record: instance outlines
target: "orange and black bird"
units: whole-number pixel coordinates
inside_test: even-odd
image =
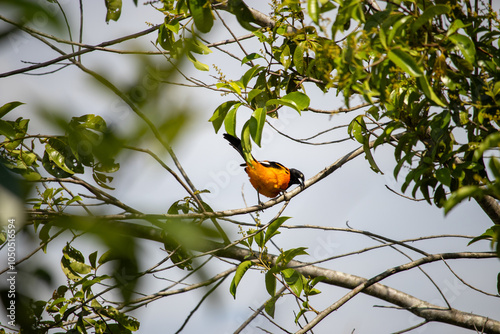
[[[246,161],[246,163],[240,166],[246,166],[245,170],[249,177],[250,182],[257,191],[259,193],[270,198],[274,198],[294,184],[299,184],[302,188],[304,185],[304,177],[303,173],[296,169],[290,168],[290,169],[277,162],[271,161],[258,161],[251,155],[251,161]],[[239,153],[245,159],[240,139],[226,133],[223,136]]]

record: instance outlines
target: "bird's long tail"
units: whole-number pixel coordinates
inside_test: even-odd
[[[243,152],[243,150],[240,139],[229,134],[225,133],[223,136],[235,150],[237,150],[241,156],[245,159]]]

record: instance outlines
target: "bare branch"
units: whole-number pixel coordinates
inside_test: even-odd
[[[472,329],[485,327],[485,332],[500,333],[500,322],[489,318],[453,309],[444,308],[424,301],[405,293],[379,283],[379,281],[399,272],[409,270],[424,264],[440,261],[444,259],[488,259],[497,257],[494,252],[464,252],[460,253],[453,253],[431,254],[414,261],[389,269],[378,275],[368,280],[361,277],[329,269],[319,267],[295,260],[290,261],[288,265],[307,277],[316,277],[323,276],[327,278],[321,283],[352,289],[352,291],[343,298],[322,312],[320,318],[313,319],[310,323],[310,328],[335,309],[339,307],[360,292],[362,292],[408,310],[418,316],[431,321],[436,321]],[[250,259],[258,259],[261,254],[232,245],[228,246],[207,240],[197,251],[222,257],[243,261]],[[135,224],[116,221],[107,221],[106,223],[118,233],[129,235],[140,238],[162,242],[161,229]],[[184,292],[199,287],[194,285],[187,288],[163,292],[157,297]],[[79,222],[79,226],[75,225],[71,228],[88,229],[87,225],[91,223]],[[267,254],[269,260],[273,265],[279,256]],[[236,269],[231,267],[230,271],[219,274],[219,276],[228,274]]]
[[[208,296],[220,286],[228,276],[227,274],[226,276],[222,277],[210,290],[206,292],[195,307],[190,313],[187,317],[184,322],[181,326],[175,333],[177,334],[181,332],[187,324],[191,318]]]
[[[242,332],[259,314],[261,314],[264,309],[266,304],[269,300],[265,302],[256,310],[255,310],[253,314],[236,329],[233,333],[234,334],[238,334]],[[282,287],[277,293],[276,291],[276,296],[278,296],[282,294],[286,289],[286,287]]]
[[[116,44],[132,39],[134,39],[146,35],[154,31],[158,30],[161,24],[159,24],[137,33],[132,34],[108,41],[99,44],[93,47],[82,49],[78,51],[74,52],[68,54],[62,53],[63,55],[45,62],[27,67],[7,72],[0,73],[0,78],[35,70],[41,68],[49,66],[74,57],[79,56],[86,53],[91,52],[97,49]],[[0,20],[1,20],[15,26],[21,30],[29,33],[33,36],[35,35],[46,36],[47,34],[40,32],[26,26],[20,24],[0,15]],[[58,38],[52,36],[56,41],[62,41]]]
[[[364,108],[365,107],[373,105],[373,104],[377,102],[375,100],[374,103],[363,103],[359,105],[353,107],[347,108],[341,108],[334,110],[325,110],[308,107],[308,110],[312,111],[316,113],[328,114],[333,115],[331,114],[346,113],[353,111]]]
[[[181,219],[200,218],[213,218],[226,217],[244,214],[266,209],[284,201],[289,201],[303,191],[328,176],[348,162],[365,152],[362,146],[345,155],[323,170],[304,182],[304,186],[296,188],[264,203],[244,208],[211,212],[179,214],[167,214],[147,215],[137,212],[136,210],[132,211],[126,210],[132,214],[121,214],[100,216],[100,218],[121,220],[134,219],[160,219],[177,218]],[[31,219],[38,220],[35,214],[39,214],[47,216],[56,215],[59,213],[42,211],[29,211],[32,214]],[[39,181],[68,182],[78,183],[71,179],[45,178]],[[374,140],[368,144],[370,148],[374,145]],[[84,186],[91,187],[89,184]]]
[[[346,141],[352,139],[348,137],[342,139],[325,142],[316,143],[312,143],[308,141],[311,138],[303,139],[297,139],[290,136],[286,134],[279,130],[275,127],[267,120],[265,122],[279,134],[293,141],[308,145],[322,145],[338,143]],[[321,132],[323,133],[327,133],[325,132],[331,131],[339,127],[334,127],[334,128],[323,131]],[[321,133],[311,137],[312,138],[313,138],[321,134]],[[340,126],[340,127],[344,127],[345,126]]]
[[[474,198],[479,205],[495,224],[500,224],[500,205],[498,201],[494,198],[493,197],[488,195],[485,195],[481,197],[476,197]]]
[[[45,247],[53,240],[56,238],[66,230],[62,229],[56,233],[51,237],[45,241],[41,243],[41,245],[33,250],[32,252],[27,255],[23,258],[19,260],[15,263],[15,266],[17,266],[21,263],[27,260],[37,253],[39,251]],[[6,268],[0,271],[0,275],[6,272],[11,268],[7,267]]]
[[[450,271],[458,280],[471,289],[472,289],[485,295],[492,297],[500,298],[500,295],[496,294],[492,294],[477,288],[473,286],[465,281],[457,274],[453,270],[447,262],[443,258],[443,261]]]
[[[408,270],[419,266],[423,264],[437,261],[443,258],[487,258],[494,257],[495,253],[445,253],[443,254],[433,254],[411,262],[406,264],[391,268],[367,280],[364,280],[351,289],[352,290],[336,302],[321,312],[310,322],[302,329],[295,333],[302,334],[310,330],[332,312],[336,310],[365,289],[366,293],[371,294],[369,290],[377,283],[382,280],[399,272]],[[451,324],[466,328],[472,329],[485,327],[488,332],[500,333],[500,322],[470,313],[462,312],[455,309],[450,309],[431,304],[420,300],[419,303],[413,303],[408,305],[407,300],[411,299],[408,294],[405,302],[400,305],[416,315],[428,320],[433,320]]]

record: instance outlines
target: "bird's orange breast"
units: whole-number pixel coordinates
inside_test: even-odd
[[[267,165],[266,162],[261,163],[257,161],[253,161],[252,165],[247,164],[245,170],[249,177],[250,182],[259,193],[272,199],[287,189],[290,181],[290,173],[289,169],[277,163],[273,163],[272,165]]]

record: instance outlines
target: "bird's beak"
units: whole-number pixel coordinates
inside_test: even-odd
[[[302,174],[298,179],[300,187],[302,188],[300,189],[304,189],[305,188],[304,181],[304,177]]]

